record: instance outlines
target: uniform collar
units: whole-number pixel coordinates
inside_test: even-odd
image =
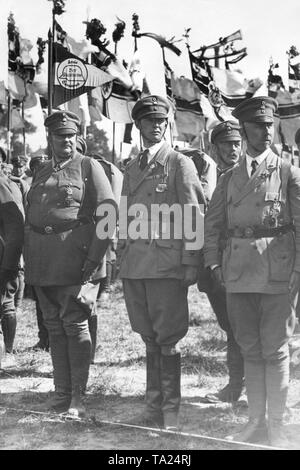
[[[153,145],[149,147],[148,148],[148,163],[149,163],[161,148],[164,144],[165,142],[166,141],[162,140],[160,142]],[[147,150],[143,146],[142,151]]]
[[[251,157],[247,152],[246,154],[246,158],[247,166],[251,167],[251,164],[253,160],[257,160],[255,161],[260,165],[265,159],[269,153],[270,151],[270,149],[268,148],[262,153],[254,158],[255,157]]]

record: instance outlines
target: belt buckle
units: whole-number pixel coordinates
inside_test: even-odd
[[[254,231],[251,227],[246,227],[245,231],[244,229],[244,234],[246,238],[250,238],[253,237]]]
[[[53,233],[53,230],[52,226],[45,226],[44,229],[45,233],[48,234],[49,234]]]

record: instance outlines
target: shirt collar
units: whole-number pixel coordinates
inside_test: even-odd
[[[259,165],[263,162],[269,153],[270,151],[270,149],[268,148],[262,153],[254,158],[252,157],[246,153],[246,159],[248,168],[249,167],[251,167],[251,164],[253,160],[257,160],[256,161],[258,164]]]
[[[153,158],[163,145],[165,141],[163,140],[160,141],[160,142],[153,145],[148,148],[149,153],[148,154],[148,162]],[[143,147],[142,149],[143,151],[147,149]]]

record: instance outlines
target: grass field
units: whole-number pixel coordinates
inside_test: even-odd
[[[32,352],[28,348],[37,342],[37,329],[33,300],[25,299],[22,313],[18,318],[16,345],[16,366],[0,370],[0,449],[77,449],[147,449],[151,450],[212,449],[244,449],[242,446],[188,436],[162,434],[158,432],[117,426],[111,423],[126,423],[135,415],[142,411],[145,385],[145,348],[138,334],[132,333],[127,316],[120,283],[117,283],[109,303],[98,308],[99,323],[97,356],[96,364],[91,366],[86,401],[89,418],[80,422],[67,420],[59,416],[43,413],[43,405],[53,388],[52,370],[50,355],[45,352]],[[189,332],[181,342],[182,360],[182,403],[180,419],[183,433],[222,438],[247,421],[247,410],[245,396],[235,408],[228,404],[204,404],[200,401],[202,396],[225,385],[227,380],[225,335],[218,327],[205,295],[198,292],[194,285],[189,291],[190,321]],[[300,369],[293,368],[292,372],[286,423],[288,432],[294,439],[296,448],[300,448],[300,409],[291,406],[299,400]]]

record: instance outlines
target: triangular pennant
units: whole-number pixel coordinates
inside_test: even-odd
[[[113,78],[111,75],[103,71],[92,65],[86,63],[81,59],[68,51],[65,47],[57,43],[53,43],[53,75],[53,108],[95,88],[107,83],[112,82]]]

